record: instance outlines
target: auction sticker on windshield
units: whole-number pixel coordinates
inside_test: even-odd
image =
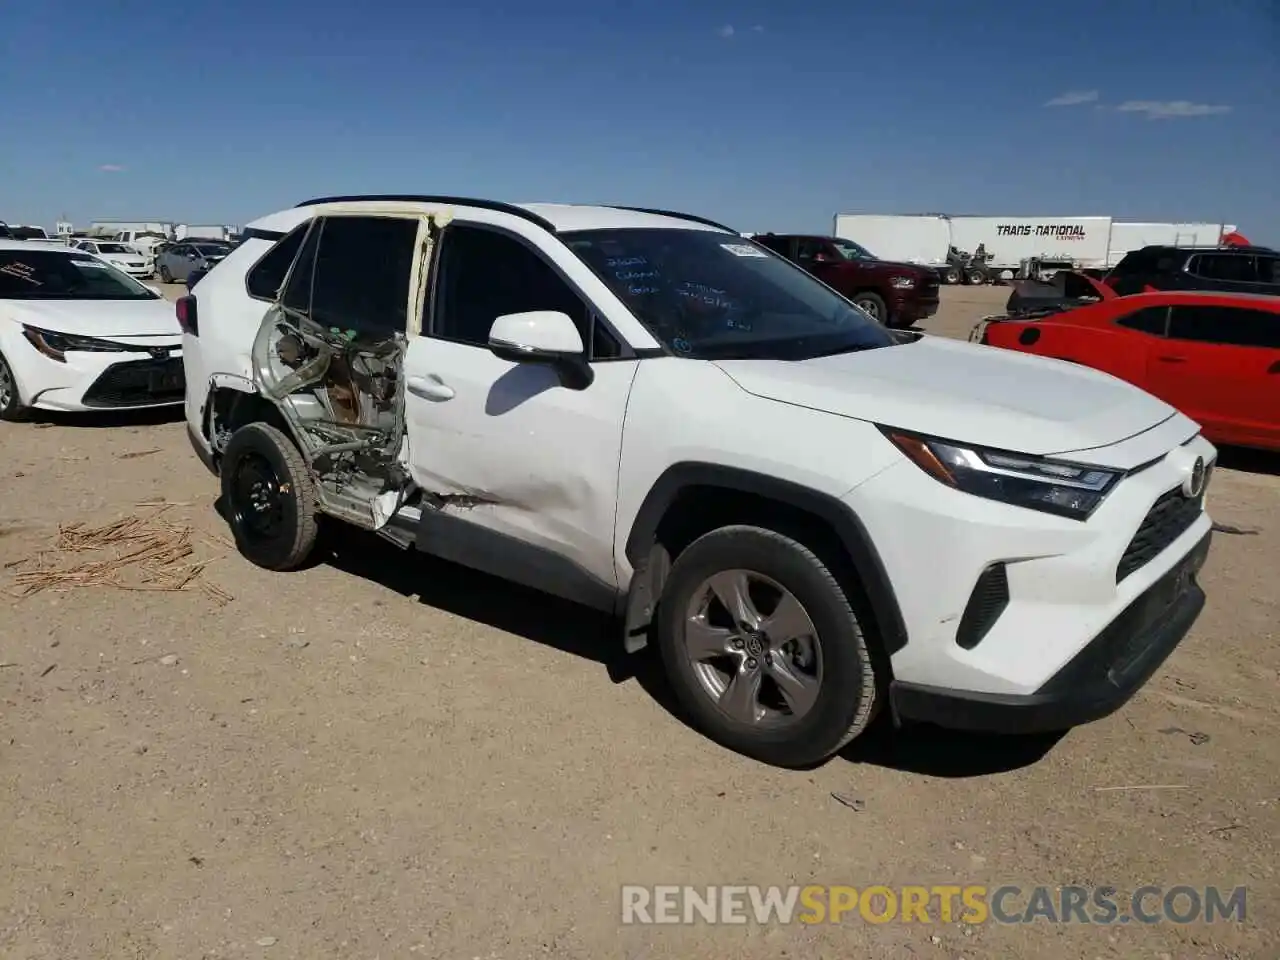
[[[721,248],[736,256],[741,257],[768,258],[768,254],[757,248],[749,244],[720,244]]]

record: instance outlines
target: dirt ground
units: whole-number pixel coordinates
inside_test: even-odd
[[[957,736],[934,730],[876,731],[824,767],[805,774],[772,770],[716,747],[673,718],[650,659],[620,660],[608,622],[570,606],[402,551],[379,539],[344,535],[312,570],[275,576],[251,567],[223,543],[214,481],[193,457],[178,415],[101,420],[60,417],[0,427],[0,567],[0,660],[0,957],[9,958],[644,958],[1271,958],[1277,957],[1280,825],[1280,655],[1276,645],[1280,535],[1280,459],[1224,450],[1209,506],[1221,526],[1204,576],[1210,604],[1190,636],[1149,685],[1119,714],[1051,741]],[[871,924],[851,915],[838,925],[622,926],[620,886],[658,884],[1030,885],[1248,887],[1245,923],[1062,925]],[[194,555],[212,562],[181,592],[148,592],[92,585],[13,598],[64,523],[100,527],[131,515],[152,515],[163,498],[166,537],[189,526]],[[995,311],[1005,290],[949,289],[929,330],[963,337],[978,316]],[[89,557],[56,551],[46,560],[67,566]],[[222,605],[199,584],[214,584],[233,599]]]

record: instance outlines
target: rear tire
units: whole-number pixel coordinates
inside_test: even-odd
[[[0,421],[18,422],[26,419],[30,409],[22,404],[16,377],[3,354],[0,354]]]
[[[174,282],[170,272],[166,266],[161,266],[158,271],[158,274],[161,281],[167,284]]]
[[[759,526],[728,526],[703,535],[678,556],[666,580],[658,610],[658,643],[665,669],[677,699],[695,726],[714,742],[779,768],[806,768],[827,759],[864,730],[876,713],[879,691],[869,649],[860,623],[842,587],[817,555],[799,541]],[[747,597],[744,605],[719,600],[724,594]],[[739,621],[735,627],[729,605],[738,605]]]
[[[949,285],[955,285],[961,283],[961,275],[960,270],[953,266],[945,269],[942,273],[942,282]]]
[[[969,285],[983,285],[989,282],[989,274],[984,269],[970,269],[966,275],[966,280]]]
[[[257,566],[274,571],[286,571],[300,568],[310,556],[318,535],[317,496],[313,481],[299,450],[283,432],[265,423],[255,422],[238,429],[227,444],[220,467],[221,489],[228,521],[240,553]]]

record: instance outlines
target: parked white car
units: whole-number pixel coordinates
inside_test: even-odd
[[[171,305],[155,292],[95,256],[76,249],[32,242],[0,240],[0,420],[20,420],[31,408],[66,411],[138,408],[182,404],[184,395],[180,331]]]
[[[340,521],[377,531],[391,541],[611,612],[624,624],[617,641],[632,651],[654,638],[677,698],[693,721],[716,741],[773,764],[804,767],[837,752],[887,704],[893,718],[1008,732],[1064,729],[1111,713],[1146,681],[1190,629],[1205,601],[1196,579],[1211,538],[1203,493],[1217,452],[1191,420],[1149,394],[1084,367],[885,328],[801,269],[720,224],[661,211],[418,197],[318,199],[251,224],[244,241],[177,306],[184,332],[188,427],[197,453],[220,477],[230,525],[242,554],[266,569],[289,570],[305,562],[322,522]]]
[[[154,272],[154,259],[126,244],[113,241],[81,240],[75,244],[76,248],[97,256],[131,276],[138,277],[150,277]]]

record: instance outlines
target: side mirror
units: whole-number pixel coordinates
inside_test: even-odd
[[[517,363],[539,363],[551,366],[559,372],[562,384],[572,389],[585,389],[594,380],[594,374],[586,361],[584,344],[576,326],[567,314],[555,311],[533,311],[496,317],[490,331],[488,343],[490,351],[499,358]]]

